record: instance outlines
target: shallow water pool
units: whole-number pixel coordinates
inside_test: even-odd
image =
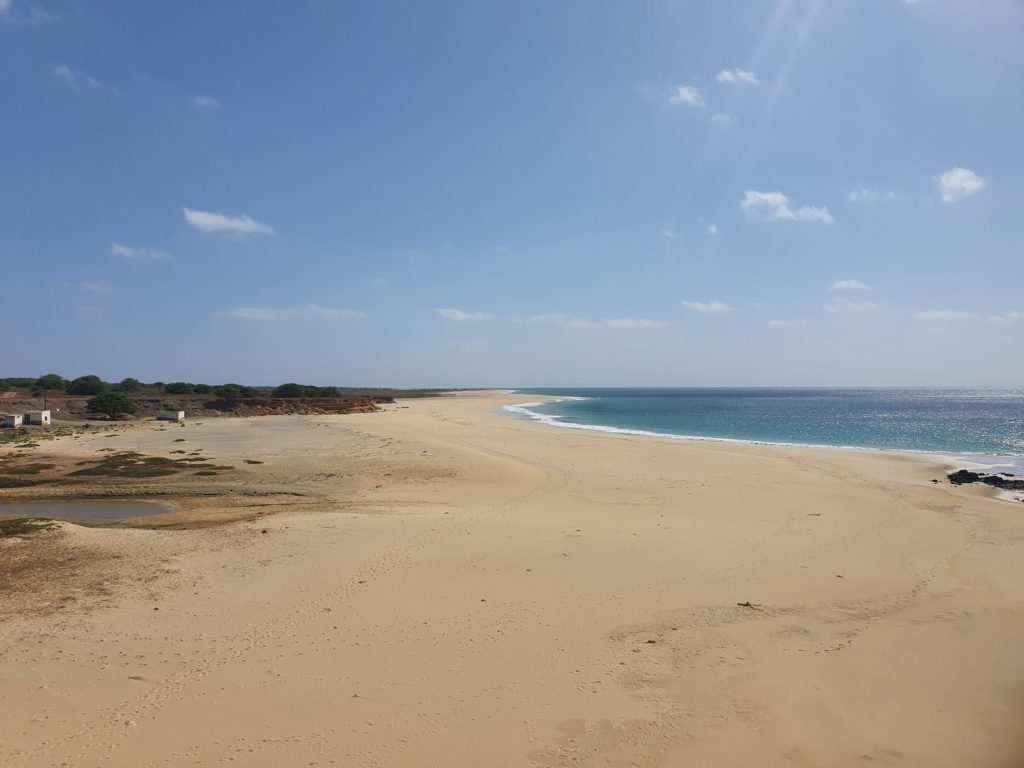
[[[110,519],[125,519],[163,514],[172,511],[169,506],[156,502],[96,500],[61,501],[11,502],[0,502],[0,516],[53,518],[59,520]]]

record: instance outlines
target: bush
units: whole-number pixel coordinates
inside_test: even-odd
[[[194,387],[194,392],[197,394],[211,394],[214,392],[214,388],[210,385],[204,384],[196,384]]]
[[[192,384],[184,382],[173,382],[165,385],[164,388],[164,392],[168,394],[191,394],[196,390]]]
[[[137,410],[135,403],[123,394],[116,392],[105,392],[89,400],[86,406],[87,413],[107,415],[112,421],[124,414],[134,414]]]
[[[141,382],[139,380],[132,378],[125,378],[120,383],[120,387],[123,391],[130,392],[135,392],[140,390],[142,386]]]

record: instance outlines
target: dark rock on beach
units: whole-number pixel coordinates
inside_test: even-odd
[[[992,474],[986,474],[962,469],[947,475],[952,485],[970,484],[980,482],[995,488],[1010,490],[1024,490],[1024,481],[1006,473]]]

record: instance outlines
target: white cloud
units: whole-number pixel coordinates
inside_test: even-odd
[[[847,190],[847,198],[849,202],[867,204],[888,201],[894,201],[903,199],[902,195],[892,190],[877,190],[865,188]]]
[[[708,225],[705,231],[705,235],[713,236],[717,235],[719,231],[716,225],[712,223],[712,224]]]
[[[58,80],[65,83],[76,90],[83,91],[96,91],[103,90],[104,86],[97,79],[86,73],[79,71],[77,72],[65,65],[51,66],[51,74]]]
[[[228,216],[223,214],[190,209],[182,208],[186,220],[191,227],[206,232],[217,232],[229,237],[241,238],[245,236],[272,235],[276,234],[273,228],[256,221],[247,215],[236,217]]]
[[[856,302],[844,297],[834,297],[827,300],[824,304],[825,309],[830,312],[837,313],[862,313],[879,309],[881,305],[877,302],[869,301]]]
[[[170,254],[160,249],[144,248],[135,248],[114,242],[110,248],[110,254],[122,258],[133,260],[162,260],[171,258]]]
[[[1008,325],[1020,321],[1024,321],[1024,312],[1018,311],[1012,311],[999,315],[992,315],[987,318],[988,322],[1001,325]]]
[[[5,14],[9,12],[11,3],[11,0],[0,0],[0,14]]]
[[[619,319],[608,319],[604,320],[604,324],[613,328],[627,329],[650,328],[660,328],[667,325],[662,321],[639,318],[621,318]]]
[[[681,304],[687,310],[699,313],[711,314],[732,312],[735,308],[729,304],[719,301],[702,302],[698,301],[682,301]]]
[[[856,291],[864,291],[871,290],[870,286],[858,280],[852,279],[834,280],[830,286],[830,290],[839,291],[847,291],[851,290]]]
[[[670,104],[683,105],[695,107],[705,107],[704,101],[697,89],[691,86],[681,85],[673,89],[667,96],[667,100]]]
[[[346,309],[335,309],[313,304],[308,304],[303,307],[297,308],[258,308],[244,307],[231,310],[225,310],[222,314],[242,319],[264,321],[278,321],[300,317],[318,317],[352,319],[357,319],[365,317],[365,313],[359,311]]]
[[[468,312],[456,309],[443,309],[435,309],[435,312],[442,317],[455,322],[468,322],[487,321],[492,319],[490,314],[483,312]]]
[[[195,106],[211,109],[216,109],[221,106],[219,101],[214,97],[207,95],[197,95],[191,99],[191,103]]]
[[[931,310],[916,313],[916,318],[921,321],[928,322],[964,321],[973,319],[977,317],[975,313],[966,311],[946,310]]]
[[[979,176],[971,170],[960,167],[955,167],[935,177],[939,188],[942,202],[947,203],[955,202],[971,195],[983,189],[987,185],[987,180]]]
[[[725,113],[716,113],[709,118],[711,123],[724,125],[725,124],[730,124],[736,122],[736,118],[732,115]]]
[[[661,227],[659,231],[662,235],[668,238],[675,238],[676,234],[674,230],[670,225],[666,224]]]
[[[805,221],[809,222],[832,223],[833,219],[826,206],[821,208],[805,206],[793,209],[787,196],[780,192],[763,192],[752,190],[746,190],[744,199],[740,203],[741,210],[752,220],[765,221]]]
[[[739,69],[730,70],[726,69],[719,72],[716,79],[719,83],[740,84],[750,84],[755,85],[759,82],[756,76],[751,72]]]
[[[786,327],[794,327],[802,324],[804,321],[800,319],[794,319],[790,320],[770,320],[768,323],[769,327],[783,328]]]

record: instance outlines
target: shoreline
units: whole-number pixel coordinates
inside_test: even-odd
[[[583,424],[561,421],[559,417],[536,413],[530,408],[549,403],[586,399],[582,397],[569,397],[554,395],[534,395],[548,399],[540,402],[530,401],[501,406],[497,409],[505,417],[540,426],[624,437],[653,438],[672,442],[711,443],[831,451],[867,452],[876,455],[915,459],[929,466],[941,468],[945,482],[948,472],[963,468],[973,470],[992,470],[1003,467],[1011,467],[1013,477],[1024,478],[1024,474],[1016,474],[1024,468],[1024,455],[1020,456],[942,451],[933,451],[866,446],[802,443],[668,433],[595,424]],[[991,498],[1014,503],[1024,502],[1024,493],[989,488]],[[977,459],[1010,459],[1011,463],[997,463],[976,461]],[[522,394],[502,390],[500,394]]]
[[[141,429],[59,443],[72,458],[94,455],[102,447],[166,454],[175,440],[240,468],[227,478],[168,477],[162,487],[256,494],[288,488],[296,497],[206,497],[180,513],[185,529],[60,525],[21,540],[0,539],[0,562],[18,564],[0,600],[0,763],[17,768],[51,765],[170,766],[238,760],[254,768],[283,765],[506,766],[538,768],[599,764],[664,768],[671,765],[860,766],[869,758],[882,765],[1017,765],[1022,755],[1017,687],[1024,681],[1024,517],[975,488],[931,484],[936,467],[915,457],[801,448],[645,439],[572,430],[541,430],[496,411],[516,395],[474,393],[417,402],[376,414],[216,421],[171,432]],[[201,527],[235,513],[231,524]],[[244,457],[266,462],[242,470]]]

